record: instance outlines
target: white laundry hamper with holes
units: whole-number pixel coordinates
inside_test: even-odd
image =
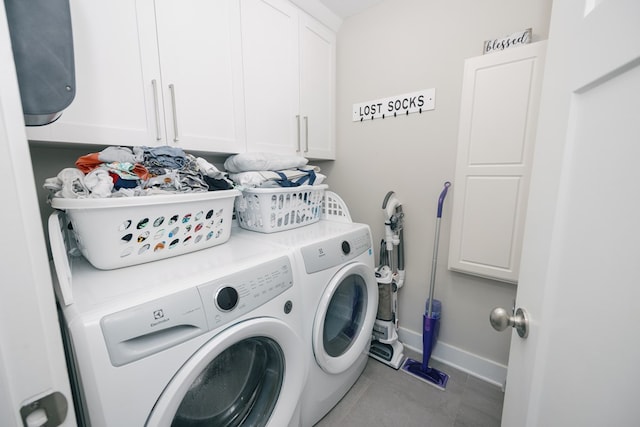
[[[52,198],[51,207],[65,212],[79,249],[85,258],[96,268],[106,270],[129,266],[162,259],[210,247],[224,243],[230,238],[234,199],[241,194],[238,190],[222,190],[220,191],[96,199],[80,199]]]
[[[295,187],[279,188],[250,188],[242,190],[242,196],[237,198],[235,202],[236,216],[240,227],[248,230],[266,233],[283,231],[315,223],[321,218],[325,191],[329,186],[322,184],[320,185],[303,185]]]
[[[344,222],[352,222],[349,211],[344,201],[336,193],[327,190],[328,186],[323,184],[314,186],[305,185],[290,188],[244,189],[241,197],[235,200],[236,216],[240,227],[248,230],[269,233],[283,231],[312,224],[321,219]]]

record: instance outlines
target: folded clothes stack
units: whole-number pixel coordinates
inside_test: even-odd
[[[76,168],[65,168],[55,177],[45,179],[44,188],[48,190],[51,197],[76,198],[97,198],[143,196],[155,194],[163,194],[225,190],[233,188],[232,183],[226,179],[225,175],[205,159],[188,154],[179,148],[166,146],[154,147],[119,147],[113,146],[96,153],[86,154],[75,161]]]
[[[228,173],[229,178],[237,187],[252,188],[266,188],[293,187],[303,185],[320,185],[327,177],[320,173],[320,167],[308,165],[308,159],[298,156],[256,152],[258,153],[243,153],[234,155],[226,159],[224,167]]]

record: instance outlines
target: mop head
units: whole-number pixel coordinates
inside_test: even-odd
[[[428,366],[424,369],[422,362],[407,358],[402,366],[401,371],[410,375],[440,390],[444,391],[446,387],[449,378],[448,374]]]

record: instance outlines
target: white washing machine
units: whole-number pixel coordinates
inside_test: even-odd
[[[247,231],[240,232],[259,241],[278,244],[285,248],[294,248],[294,268],[296,284],[300,285],[303,303],[303,318],[305,350],[309,361],[309,375],[302,397],[302,427],[310,427],[326,415],[342,398],[358,379],[366,365],[372,330],[377,311],[378,289],[374,271],[374,256],[370,227],[364,224],[322,220],[316,223],[295,229],[271,234],[263,234]]]
[[[81,258],[74,260],[70,276],[72,282],[57,286],[58,297],[61,302],[64,328],[69,342],[79,418],[84,425],[96,427],[131,426],[300,426],[300,399],[307,373],[307,360],[300,350],[303,345],[301,328],[303,307],[299,290],[295,284],[288,251],[238,236],[232,233],[230,240],[222,245],[169,259],[110,271],[98,271]]]

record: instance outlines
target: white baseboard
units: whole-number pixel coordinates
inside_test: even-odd
[[[507,370],[507,366],[503,365],[448,344],[446,342],[438,341],[432,353],[431,358],[445,364],[453,367],[473,376],[500,387],[504,390],[504,386],[506,382]],[[417,333],[400,327],[398,333],[401,342],[408,348],[422,354],[422,335]]]

